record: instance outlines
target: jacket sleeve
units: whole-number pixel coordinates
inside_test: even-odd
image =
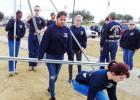
[[[87,38],[86,33],[84,28],[83,38],[82,36],[83,39],[81,47],[82,46],[84,48],[86,48],[87,44]]]
[[[72,41],[72,36],[69,30],[69,34],[67,44],[67,50],[68,60],[73,60],[73,54]]]
[[[107,92],[110,100],[117,100],[116,91],[116,85],[111,88],[107,88]]]
[[[38,58],[39,60],[43,58],[44,57],[44,53],[45,53],[49,44],[51,31],[50,28],[47,28],[47,29],[44,34],[42,38],[41,43],[39,47]]]
[[[98,81],[98,79],[94,78],[97,76],[93,77],[92,78],[93,74],[90,79],[89,86],[89,88],[87,100],[94,100],[96,98],[96,94],[100,91],[99,89],[99,85],[100,85]]]
[[[138,29],[137,32],[137,48],[135,49],[139,49],[140,47],[140,31]]]
[[[103,32],[102,35],[100,42],[100,47],[103,47],[104,43],[108,37],[109,35],[109,27],[110,27],[107,23],[106,27],[105,27]]]
[[[45,20],[42,18],[42,24],[41,22],[43,29],[46,25]]]
[[[22,23],[23,27],[21,30],[20,38],[23,38],[25,34],[26,30],[24,22],[23,25]]]
[[[5,30],[8,31],[12,29],[13,27],[14,29],[14,20],[12,19],[10,19],[6,25]]]

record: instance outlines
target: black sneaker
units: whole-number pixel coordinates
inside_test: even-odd
[[[56,100],[56,98],[55,97],[51,97],[50,100]]]
[[[70,84],[72,80],[70,79],[68,81]]]
[[[47,90],[50,94],[50,88],[49,88]]]

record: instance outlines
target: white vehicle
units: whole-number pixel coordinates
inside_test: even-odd
[[[86,26],[83,26],[86,32],[86,34],[88,38],[90,37],[94,38],[98,36],[98,33],[94,31],[90,30],[90,28]]]

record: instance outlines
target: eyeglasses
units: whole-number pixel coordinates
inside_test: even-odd
[[[39,9],[35,9],[34,11],[39,11]]]
[[[131,25],[136,25],[134,24],[128,24]]]

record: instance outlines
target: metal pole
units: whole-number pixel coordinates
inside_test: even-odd
[[[16,54],[15,56],[16,52],[16,0],[14,0],[14,46],[13,55],[15,58]],[[14,70],[14,74],[16,71],[15,60],[13,63]]]
[[[28,62],[34,62],[43,63],[47,63],[62,64],[66,64],[81,65],[85,65],[89,66],[93,65],[100,66],[105,66],[109,64],[107,63],[103,63],[95,62],[91,62],[77,61],[73,61],[59,60],[45,59],[38,60],[37,58],[32,58],[18,57],[14,57],[0,56],[0,60],[9,61],[9,60],[13,61]]]
[[[82,48],[80,44],[73,33],[70,28],[69,28],[72,35],[74,39],[78,45],[80,49],[81,51],[82,49]],[[50,0],[51,3],[57,12],[58,12],[58,10],[52,0]],[[88,57],[84,51],[82,51],[82,52],[87,60],[88,61],[90,61]],[[93,70],[95,70],[93,66],[91,66]],[[66,23],[65,25],[68,27],[68,25]]]
[[[73,5],[73,9],[72,20],[72,26],[73,24],[74,18],[75,6],[75,0],[74,0]]]
[[[35,32],[38,30],[38,29],[35,18],[33,13],[32,8],[30,1],[31,0],[27,0],[28,2],[28,4],[30,11],[33,21],[34,29],[35,27]],[[36,36],[37,35],[39,43],[40,43],[41,39],[41,37],[39,33],[35,33]]]
[[[21,9],[21,0],[20,1],[20,11]]]

